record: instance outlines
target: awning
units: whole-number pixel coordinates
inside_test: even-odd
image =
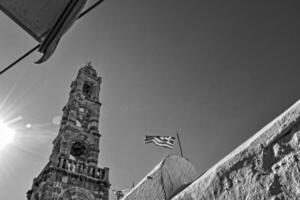
[[[65,32],[70,28],[77,18],[80,12],[87,2],[87,0],[0,0],[0,9],[34,38],[36,40],[41,44],[38,51],[44,54],[41,59],[35,63],[41,63],[47,60],[53,53],[60,39]]]

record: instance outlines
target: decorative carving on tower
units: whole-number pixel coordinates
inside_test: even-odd
[[[63,114],[58,135],[53,142],[53,149],[47,165],[33,182],[32,188],[27,193],[27,200],[108,200],[108,194],[110,185],[109,180],[109,168],[99,168],[98,163],[100,132],[99,134],[98,126],[100,113],[99,90],[100,92],[101,77],[98,77],[96,72],[89,62],[87,65],[80,69],[76,78],[72,83],[68,101],[66,105],[63,109]]]

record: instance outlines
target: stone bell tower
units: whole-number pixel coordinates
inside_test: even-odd
[[[63,114],[58,135],[53,142],[53,150],[48,163],[38,176],[33,181],[32,189],[27,192],[27,200],[108,200],[109,186],[110,188],[109,177],[109,168],[99,168],[98,163],[100,132],[99,134],[98,126],[100,113],[99,90],[100,92],[101,77],[98,77],[96,72],[89,63],[79,70],[77,77],[72,83],[68,101],[66,105],[63,109]]]

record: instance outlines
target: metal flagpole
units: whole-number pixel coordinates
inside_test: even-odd
[[[179,136],[178,131],[176,131],[177,135],[177,138],[180,149],[181,157],[183,157],[183,154],[180,140]]]

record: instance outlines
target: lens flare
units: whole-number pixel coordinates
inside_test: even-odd
[[[13,143],[15,134],[15,131],[7,126],[2,122],[0,120],[0,150],[7,146],[8,144]]]

